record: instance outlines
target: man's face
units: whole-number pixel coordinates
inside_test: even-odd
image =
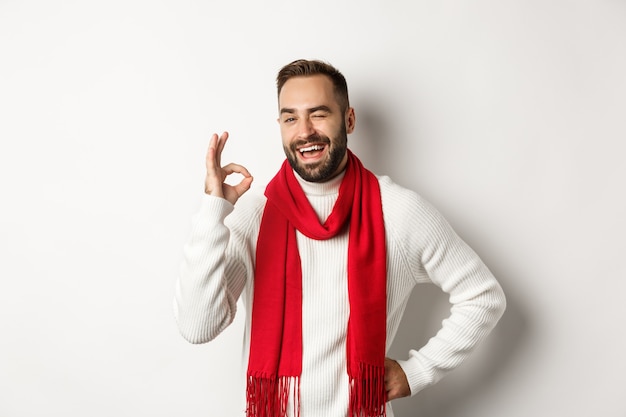
[[[324,182],[339,174],[345,167],[347,160],[347,134],[352,133],[355,123],[354,109],[349,108],[344,112],[337,101],[331,80],[324,74],[304,77],[293,77],[284,84],[279,96],[279,121],[284,150],[291,167],[304,179],[311,182]]]

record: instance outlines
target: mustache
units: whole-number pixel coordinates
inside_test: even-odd
[[[305,146],[310,144],[321,143],[328,145],[332,144],[328,137],[317,134],[313,134],[305,139],[298,140],[294,142],[292,142],[291,147],[292,150],[296,150],[297,148]]]

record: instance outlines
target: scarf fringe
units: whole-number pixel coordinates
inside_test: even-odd
[[[386,392],[384,378],[384,366],[377,366],[359,363],[358,375],[350,377],[350,390],[349,417],[386,417]]]
[[[299,377],[284,376],[273,376],[269,377],[248,375],[247,380],[247,389],[246,393],[247,401],[247,408],[246,413],[247,417],[286,417],[289,403],[290,393],[293,400],[293,411],[292,415],[295,417],[300,417],[300,381]]]

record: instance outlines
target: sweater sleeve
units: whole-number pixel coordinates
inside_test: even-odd
[[[244,288],[247,274],[245,258],[248,252],[236,235],[225,223],[225,219],[235,209],[232,204],[221,198],[204,195],[199,212],[193,217],[191,235],[183,250],[183,258],[176,286],[174,302],[174,314],[181,335],[190,343],[205,343],[211,341],[233,322],[237,309],[237,301]]]
[[[503,291],[496,279],[474,251],[459,237],[438,211],[420,197],[412,193],[402,208],[402,232],[401,239],[407,244],[401,245],[404,249],[403,257],[410,276],[418,282],[432,282],[448,294],[451,305],[450,314],[442,323],[442,327],[423,347],[410,351],[407,360],[398,361],[405,372],[413,395],[440,380],[443,376],[463,362],[471,352],[490,332],[503,314],[506,303]]]

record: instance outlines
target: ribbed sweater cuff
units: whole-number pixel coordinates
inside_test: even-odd
[[[231,213],[234,209],[234,205],[224,198],[212,196],[205,193],[202,198],[199,213],[201,215],[208,213],[211,213],[211,217],[219,222],[223,222],[224,218]],[[202,216],[205,218],[207,216]]]
[[[407,360],[397,360],[398,363],[404,371],[408,381],[412,396],[416,394],[433,383],[432,379],[420,363],[417,358],[413,357]]]

